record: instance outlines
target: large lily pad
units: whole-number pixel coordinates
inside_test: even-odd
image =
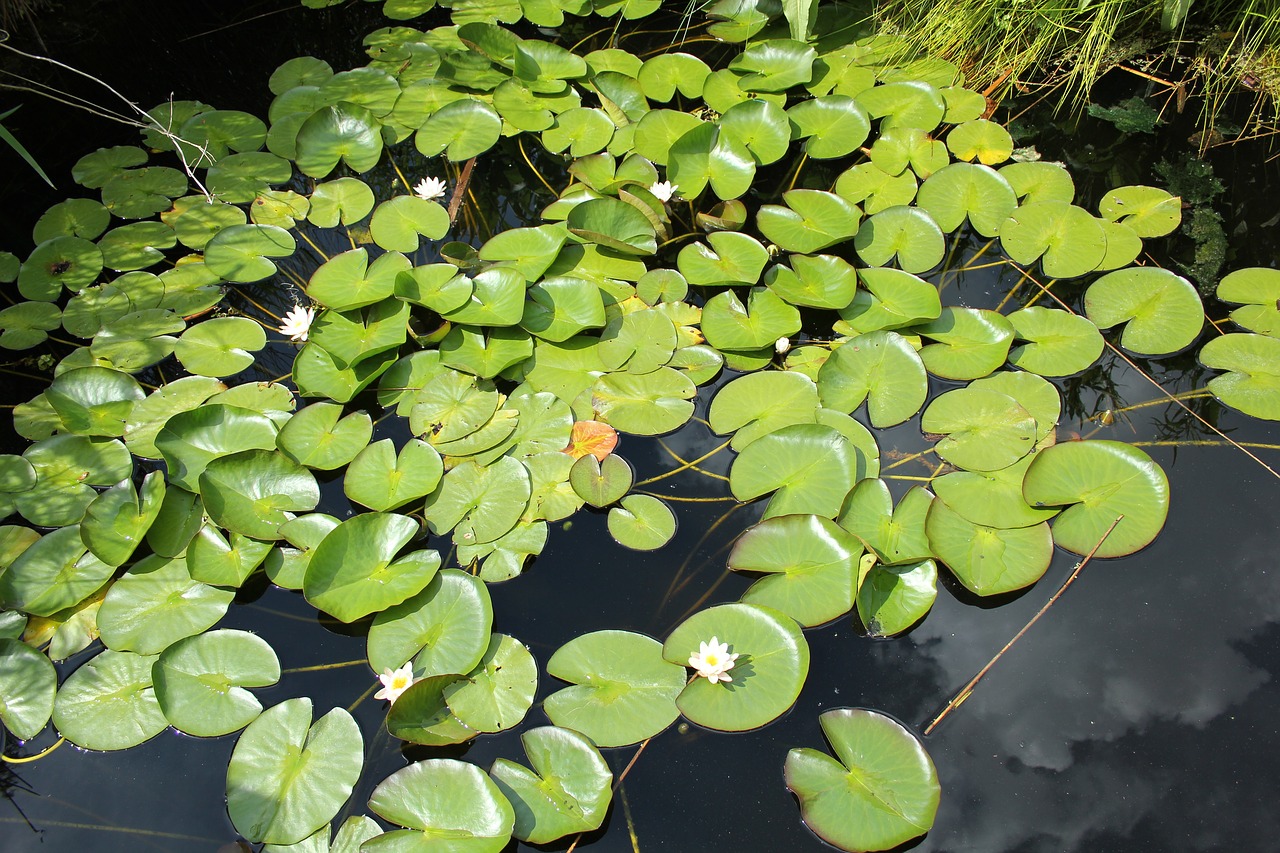
[[[790,617],[776,610],[754,604],[737,603],[716,606],[696,613],[672,631],[663,646],[663,658],[685,666],[691,654],[714,636],[728,645],[729,652],[739,655],[728,682],[712,683],[704,678],[694,678],[677,697],[677,704],[682,714],[697,724],[722,731],[744,731],[762,726],[784,713],[796,699],[804,683],[809,668],[809,649],[799,625]]]
[[[350,795],[363,764],[363,738],[350,713],[336,707],[312,724],[312,702],[306,698],[289,699],[265,711],[242,733],[231,756],[227,774],[227,808],[235,828],[244,838],[275,844],[292,844],[303,840],[330,821]]]
[[[512,728],[522,720],[531,706],[537,686],[537,664],[528,649],[517,640],[507,635],[493,634],[479,663],[466,676],[444,687],[444,697],[452,713],[465,725],[474,730],[491,733]]]
[[[1092,440],[1057,444],[1038,453],[1023,482],[1024,499],[1033,507],[1070,505],[1054,521],[1053,540],[1062,547],[1079,554],[1088,554],[1097,546],[1096,557],[1123,556],[1139,550],[1151,542],[1163,527],[1169,507],[1169,483],[1163,471],[1144,451],[1122,442]],[[1124,517],[1103,541],[1104,534],[1120,516]]]
[[[849,494],[837,520],[841,527],[856,536],[881,563],[888,565],[913,564],[932,556],[933,552],[925,534],[925,519],[934,497],[922,485],[911,488],[900,500],[895,508],[887,484],[881,479],[863,479]]]
[[[1048,568],[1052,558],[1054,541],[1047,523],[1018,528],[995,528],[972,523],[961,516],[942,501],[936,499],[930,507],[926,523],[926,529],[931,547],[962,584],[973,593],[984,596],[1001,594],[1024,588],[1037,581]]]
[[[1134,267],[1108,273],[1095,281],[1085,293],[1085,310],[1089,319],[1103,330],[1126,322],[1120,345],[1133,352],[1143,355],[1162,355],[1176,352],[1193,342],[1199,334],[1204,322],[1203,308],[1194,285],[1171,271],[1156,267]]]
[[[743,602],[771,607],[787,614],[805,627],[813,627],[835,619],[852,609],[858,584],[858,559],[862,553],[861,543],[830,520],[816,515],[795,514],[769,518],[750,528],[737,540],[728,558],[728,568],[738,571],[765,573],[741,596]]]
[[[452,850],[461,853],[498,853],[508,845],[515,823],[515,812],[494,781],[475,765],[452,759],[426,759],[400,769],[379,784],[370,797],[369,808],[384,819],[408,829],[390,831],[365,842],[361,849],[367,853],[423,853],[435,850]]]
[[[595,632],[575,638],[556,651],[546,664],[548,674],[574,685],[547,696],[543,706],[553,723],[583,732],[599,746],[625,746],[654,736],[669,726],[679,714],[674,701],[685,685],[685,667],[662,659],[662,645],[655,640],[639,634],[615,630]]]
[[[0,723],[19,740],[30,740],[42,731],[53,713],[58,680],[56,671],[49,658],[17,638],[0,638]]]
[[[235,595],[234,590],[210,586],[194,580],[189,573],[185,557],[170,559],[157,555],[151,555],[139,561],[112,585],[98,613],[98,627],[104,643],[111,649],[154,655],[183,638],[199,634],[218,622],[226,612]]]
[[[797,514],[815,514],[832,520],[838,514],[845,496],[857,481],[868,474],[869,460],[861,450],[833,427],[815,423],[800,423],[785,426],[754,441],[740,452],[730,469],[730,488],[737,499],[747,501],[776,490],[764,512],[764,518]]]
[[[871,423],[879,429],[903,422],[918,412],[927,397],[928,381],[924,366],[917,352],[902,336],[890,331],[874,331],[853,338],[834,350],[818,372],[819,395],[824,406],[843,412],[852,412],[866,399]]]
[[[309,602],[344,622],[350,622],[400,603],[421,591],[432,579],[440,565],[440,557],[435,551],[419,550],[397,558],[397,553],[419,533],[419,523],[406,516],[383,512],[361,514],[345,520],[325,536],[312,552],[304,579],[303,592]]]
[[[56,697],[53,712],[53,721],[60,734],[73,743],[86,749],[105,750],[126,749],[141,744],[163,731],[168,724],[161,710],[152,685],[152,666],[158,656],[106,650],[94,657],[70,675],[63,684]]]
[[[923,411],[920,428],[926,433],[944,436],[934,447],[938,455],[959,468],[974,471],[993,471],[1009,466],[1031,452],[1037,438],[1037,420],[1011,396],[996,391],[967,387],[947,392],[939,396]]]
[[[366,412],[358,411],[342,416],[343,406],[321,401],[302,409],[285,423],[277,437],[278,448],[288,457],[299,464],[318,470],[332,470],[346,465],[368,446],[373,430],[372,418]]]
[[[533,845],[546,843],[573,833],[594,831],[603,823],[611,801],[613,776],[609,766],[589,738],[570,729],[555,727],[539,727],[521,734],[521,741],[533,770],[500,757],[494,763],[489,773],[515,810],[514,836]]]
[[[489,644],[493,617],[491,601],[485,583],[471,575],[452,568],[438,573],[420,593],[377,614],[368,634],[368,659],[375,671],[398,668],[411,659],[419,676],[470,672],[481,660]]]
[[[313,510],[320,501],[319,486],[311,472],[278,451],[252,449],[212,460],[200,475],[199,483],[206,510],[213,521],[233,532],[263,540],[281,539],[278,530],[280,524],[293,518],[295,513]]]
[[[787,786],[800,800],[802,819],[820,838],[843,851],[890,850],[927,832],[932,826],[940,800],[940,786],[934,764],[918,739],[898,723],[880,713],[862,709],[832,709],[819,716],[820,725],[838,758],[805,747],[790,750],[783,768]]]
[[[1269,420],[1280,420],[1280,339],[1259,334],[1227,334],[1211,340],[1200,350],[1199,359],[1206,366],[1228,372],[1209,381],[1208,386],[1215,396],[1227,405],[1252,416]]]
[[[210,632],[178,641],[163,652],[153,666],[154,690],[166,719],[180,731],[200,737],[213,737],[230,733],[247,725],[261,713],[262,705],[245,687],[267,687],[280,679],[280,667],[275,652],[265,640],[247,631],[223,630]]]

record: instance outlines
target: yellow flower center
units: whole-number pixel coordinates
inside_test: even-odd
[[[712,667],[719,666],[719,660],[717,655],[713,653],[707,655],[704,659],[707,664]]]

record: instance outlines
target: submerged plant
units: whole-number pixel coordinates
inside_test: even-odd
[[[496,852],[514,837],[537,845],[600,827],[610,803],[612,775],[598,750],[646,742],[681,717],[708,730],[743,731],[770,724],[794,705],[810,670],[805,630],[854,613],[874,636],[900,635],[929,614],[942,570],[978,597],[1026,589],[1044,574],[1056,546],[1084,556],[1124,557],[1152,542],[1169,511],[1168,479],[1144,451],[1116,440],[1058,442],[1059,380],[1090,369],[1105,350],[1156,359],[1195,345],[1204,312],[1193,284],[1162,268],[1134,265],[1145,243],[1179,227],[1180,199],[1154,186],[1116,187],[1091,211],[1076,205],[1073,177],[1059,164],[1013,161],[1014,142],[955,66],[936,60],[896,62],[842,5],[721,3],[707,7],[709,34],[742,50],[667,51],[644,58],[608,44],[586,53],[521,25],[560,28],[577,4],[505,4],[510,30],[458,0],[450,27],[389,26],[366,37],[370,65],[340,72],[313,56],[289,60],[272,75],[270,121],[188,100],[152,110],[182,135],[148,135],[142,147],[101,148],[76,163],[75,179],[101,196],[60,201],[37,223],[27,258],[0,253],[0,277],[18,302],[0,313],[0,347],[47,350],[59,359],[48,387],[13,413],[28,450],[0,458],[0,504],[26,522],[1,528],[0,719],[17,738],[36,738],[48,724],[86,749],[127,749],[170,727],[204,737],[243,729],[227,772],[228,811],[246,841],[278,846],[329,842],[329,827],[361,775],[363,738],[349,712],[336,708],[315,721],[307,698],[262,709],[250,691],[281,677],[274,651],[251,633],[214,630],[242,586],[259,573],[339,622],[367,624],[367,658],[388,700],[387,733],[403,742],[438,748],[521,727],[538,691],[539,663],[519,639],[496,632],[487,584],[516,580],[558,523],[587,505],[607,510],[608,532],[630,549],[661,549],[678,528],[669,502],[638,490],[617,435],[660,436],[692,421],[700,388],[720,379],[704,421],[735,453],[726,479],[738,502],[763,500],[762,518],[736,538],[726,566],[756,578],[740,600],[693,611],[661,641],[631,631],[593,631],[560,646],[544,665],[562,683],[541,705],[553,725],[521,734],[531,767],[430,758],[401,769],[375,787],[368,808],[403,830],[353,817],[337,835],[367,848],[425,849],[438,836]],[[941,796],[936,772],[917,736],[875,711],[842,709],[821,717],[836,757],[796,748],[784,768],[805,820],[822,838],[847,850],[889,849],[929,830]],[[1201,351],[1218,399],[1249,414],[1280,420],[1274,270],[1248,270],[1224,279],[1218,293],[1249,333],[1220,336]],[[540,220],[463,244],[457,220],[499,222],[471,205],[443,208],[444,181],[409,184],[399,162],[460,162],[453,202],[498,152],[512,153],[551,194]],[[884,431],[917,418],[937,463],[895,502]],[[947,283],[997,256],[1005,299],[984,309],[943,302]],[[192,154],[207,152],[206,199],[164,157]],[[321,482],[337,482],[357,513],[341,519],[321,510]],[[61,681],[55,664],[88,648],[96,632],[106,648]],[[599,8],[627,22],[656,12],[657,3]],[[409,438],[374,438],[375,416],[407,425]],[[387,15],[411,21],[434,4],[392,1]],[[275,325],[301,348],[269,345],[264,330]],[[50,344],[50,332],[85,342],[68,352]]]

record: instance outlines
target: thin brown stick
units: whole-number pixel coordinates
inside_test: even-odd
[[[652,738],[646,738],[620,774],[612,789],[615,793],[617,791],[643,751],[644,751],[651,739]],[[583,836],[583,833],[579,833],[564,853],[572,853]]]
[[[475,164],[476,158],[472,157],[465,163],[453,193],[448,209],[449,222],[451,227],[454,225]]]
[[[1094,547],[1075,568],[1068,578],[1040,609],[960,691],[956,693],[939,714],[928,724],[923,733],[926,737],[945,718],[967,700],[980,681],[995,665],[1002,657],[1048,610],[1067,590],[1123,518],[1123,513],[1114,520]]]

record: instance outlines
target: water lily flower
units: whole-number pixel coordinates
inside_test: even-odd
[[[784,336],[779,338],[775,343],[775,350],[778,355],[785,355],[790,350],[791,346],[789,338]]]
[[[300,305],[296,305],[288,311],[282,319],[282,323],[278,330],[283,334],[288,336],[293,341],[307,342],[310,327],[315,317],[315,307],[304,308]]]
[[[434,177],[430,177],[422,179],[414,188],[414,192],[417,197],[425,200],[433,200],[441,198],[445,195],[447,187],[446,182]]]
[[[383,673],[377,677],[384,687],[374,694],[374,699],[386,699],[393,704],[415,681],[412,670],[412,662],[408,662],[393,672],[389,667],[384,669]]]
[[[660,201],[665,202],[669,201],[678,190],[678,185],[673,184],[668,181],[656,182],[650,186],[649,191]]]
[[[713,684],[719,681],[730,682],[732,677],[727,672],[734,667],[734,663],[739,656],[738,653],[728,653],[728,643],[719,643],[717,637],[713,636],[709,642],[701,642],[699,651],[692,654],[689,658],[689,666],[695,670],[697,676],[705,677]]]

